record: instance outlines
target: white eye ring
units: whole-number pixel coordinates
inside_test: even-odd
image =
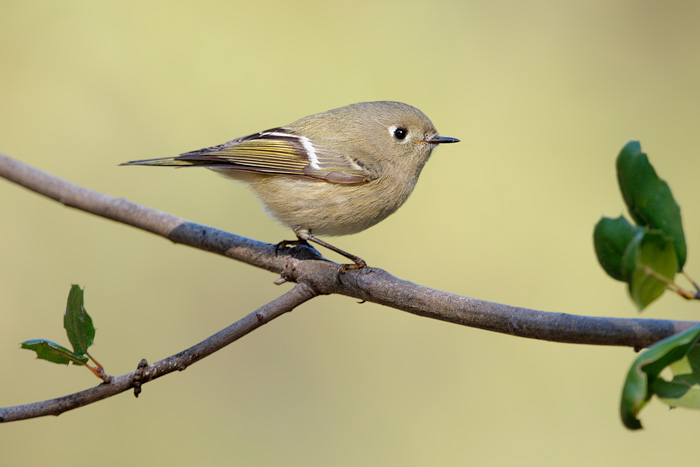
[[[401,141],[405,140],[408,135],[408,130],[405,128],[393,125],[388,128],[388,130],[391,136],[397,140]]]

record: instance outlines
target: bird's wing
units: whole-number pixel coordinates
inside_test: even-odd
[[[185,153],[173,158],[154,159],[129,162],[123,165],[200,166],[216,169],[228,169],[315,179],[336,183],[351,184],[367,182],[375,178],[370,171],[355,160],[347,156],[333,152],[286,128],[281,127],[268,130],[259,133],[236,139],[220,145]]]

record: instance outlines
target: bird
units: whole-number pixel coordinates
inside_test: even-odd
[[[427,160],[439,144],[460,142],[457,138],[440,136],[429,118],[415,107],[395,101],[374,101],[353,104],[304,117],[289,124],[231,140],[222,144],[184,153],[178,156],[126,162],[120,165],[192,167],[205,167],[228,178],[248,184],[271,216],[292,229],[298,240],[280,242],[277,248],[312,242],[329,249],[351,260],[352,264],[341,265],[342,271],[365,268],[367,264],[363,259],[327,243],[316,236],[337,236],[358,233],[378,223],[396,211],[409,197]]]

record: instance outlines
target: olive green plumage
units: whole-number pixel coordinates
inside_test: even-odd
[[[398,102],[380,101],[354,104],[303,118],[287,125],[229,141],[221,145],[186,153],[176,157],[128,162],[123,165],[201,166],[209,168],[227,177],[248,183],[273,217],[293,229],[299,239],[313,241],[328,246],[311,235],[341,235],[359,232],[379,222],[397,210],[411,194],[422,168],[437,144],[459,141],[453,138],[440,137],[429,119],[417,108]],[[359,258],[331,247],[357,262]]]

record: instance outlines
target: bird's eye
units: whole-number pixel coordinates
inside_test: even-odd
[[[408,134],[408,130],[404,128],[395,128],[393,132],[393,136],[398,140],[404,140]]]

